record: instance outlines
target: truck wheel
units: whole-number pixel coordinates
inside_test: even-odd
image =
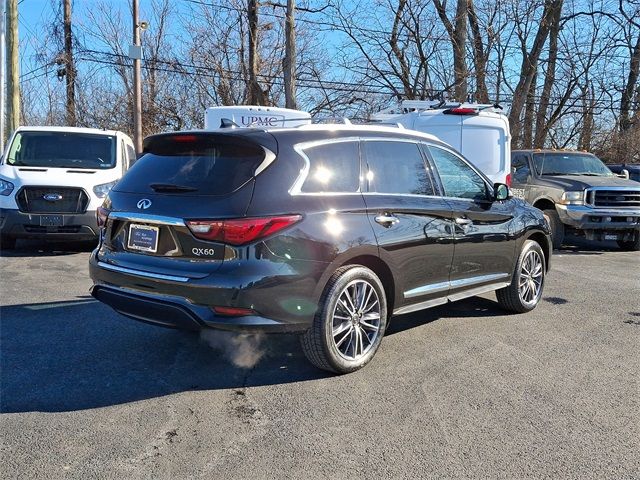
[[[496,291],[496,295],[499,305],[506,310],[518,313],[524,313],[533,310],[537,305],[541,299],[544,286],[546,267],[544,254],[541,247],[537,242],[527,239],[524,243],[513,273],[510,285]]]
[[[551,230],[553,248],[557,249],[561,247],[564,240],[565,234],[565,230],[564,225],[561,221],[557,212],[555,209],[546,209],[548,210],[543,210],[543,214],[549,225]]]
[[[628,251],[640,251],[640,230],[636,230],[633,240],[629,241],[622,241],[618,240],[617,243],[619,247],[623,250]]]
[[[16,239],[11,237],[2,236],[1,238],[0,236],[0,250],[11,250],[15,248],[16,243]]]
[[[322,295],[312,326],[301,338],[302,348],[308,360],[318,368],[336,373],[348,373],[362,368],[373,358],[382,340],[387,322],[387,304],[383,285],[374,272],[364,266],[350,265],[338,269],[330,279]]]

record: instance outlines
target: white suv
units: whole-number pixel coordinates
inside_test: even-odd
[[[132,140],[120,131],[65,127],[20,127],[13,134],[2,157],[0,164],[0,249],[13,249],[17,238],[43,238],[53,240],[96,240],[99,232],[96,221],[96,211],[110,190],[136,158]]]

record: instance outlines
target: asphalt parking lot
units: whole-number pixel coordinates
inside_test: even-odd
[[[347,376],[332,376],[313,368],[305,360],[294,336],[243,339],[216,336],[206,337],[149,326],[121,317],[88,296],[87,246],[61,251],[55,246],[21,244],[18,250],[0,256],[0,404],[1,470],[3,478],[627,478],[640,478],[640,254],[621,252],[608,245],[579,245],[556,252],[542,304],[528,315],[506,315],[489,295],[394,319],[375,360],[363,370]]]

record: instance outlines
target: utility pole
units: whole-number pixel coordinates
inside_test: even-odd
[[[139,155],[142,151],[142,103],[141,72],[141,53],[139,11],[139,4],[138,0],[133,0],[133,47],[138,51],[137,55],[133,56],[133,62],[134,70],[133,74],[134,94],[133,111],[134,109],[134,143],[136,151]]]
[[[0,156],[4,150],[5,136],[6,94],[6,75],[5,50],[6,46],[5,41],[5,3],[3,0],[0,9],[0,85]]]
[[[296,58],[295,18],[295,0],[287,0],[287,4],[285,20],[285,56],[283,62],[284,88],[285,90],[285,106],[288,108],[297,109],[296,94],[296,80],[295,76]]]
[[[20,116],[20,96],[19,73],[19,61],[18,50],[19,46],[18,33],[18,15],[17,0],[7,0],[7,14],[6,18],[8,35],[7,36],[7,67],[8,71],[7,88],[7,117],[6,126],[8,136],[19,126]]]
[[[75,84],[76,78],[76,71],[73,56],[72,34],[71,23],[71,0],[63,0],[64,20],[64,40],[65,62],[66,92],[66,120],[68,126],[76,126]]]

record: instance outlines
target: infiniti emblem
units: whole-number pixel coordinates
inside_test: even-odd
[[[151,205],[152,204],[151,200],[144,198],[146,199],[142,199],[137,202],[137,207],[140,209],[148,209]]]
[[[54,202],[57,201],[62,200],[63,196],[61,194],[57,193],[50,193],[43,195],[43,199],[50,202]]]

